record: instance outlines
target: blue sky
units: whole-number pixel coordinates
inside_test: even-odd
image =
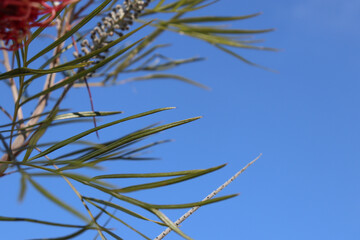
[[[244,239],[249,240],[272,239],[283,240],[312,239],[357,239],[360,234],[360,191],[358,187],[360,164],[359,137],[360,133],[359,92],[360,88],[359,77],[360,61],[358,57],[360,36],[360,2],[355,0],[273,1],[256,0],[248,1],[223,0],[201,13],[211,15],[241,15],[262,11],[262,15],[254,19],[234,23],[232,27],[255,28],[277,28],[275,32],[261,35],[266,41],[264,45],[281,49],[278,53],[241,50],[237,52],[253,61],[279,71],[274,73],[248,66],[208,45],[184,36],[165,35],[158,40],[162,43],[172,41],[173,47],[163,52],[174,58],[201,56],[207,57],[206,61],[183,66],[175,71],[211,87],[212,91],[207,91],[174,81],[158,81],[126,84],[113,88],[92,90],[96,110],[122,110],[128,115],[159,107],[176,106],[178,109],[99,133],[103,139],[114,137],[158,121],[169,122],[200,115],[203,119],[155,136],[153,140],[172,138],[177,141],[154,148],[150,154],[163,160],[143,163],[121,163],[108,167],[131,172],[172,171],[208,167],[228,163],[226,168],[188,183],[132,195],[145,197],[149,202],[164,203],[176,203],[200,200],[262,152],[262,157],[221,194],[241,193],[237,198],[202,208],[181,225],[183,230],[196,239]],[[72,219],[67,214],[58,209],[31,190],[23,205],[16,203],[18,175],[1,179],[0,184],[5,187],[0,202],[3,206],[1,215],[36,217],[50,219]],[[6,239],[24,239],[31,230],[37,237],[62,235],[63,231],[52,227],[50,231],[34,225],[7,224],[1,223],[2,235]],[[84,89],[75,89],[63,106],[72,107],[74,111],[89,110],[87,94]],[[163,230],[156,226],[134,221],[142,231],[154,237]],[[80,204],[64,183],[64,198],[81,208]],[[167,212],[174,219],[182,215],[185,210]],[[139,239],[136,235],[126,232],[125,239]],[[182,239],[172,233],[167,239]],[[8,101],[6,95],[1,95],[0,102]],[[53,179],[45,184],[53,188]],[[26,231],[19,231],[19,226],[26,226]],[[126,230],[113,222],[111,226]],[[93,239],[85,234],[81,239]],[[68,128],[71,133],[78,129]],[[60,134],[55,131],[50,134]]]

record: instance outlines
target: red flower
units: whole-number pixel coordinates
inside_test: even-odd
[[[7,50],[15,50],[22,47],[21,41],[30,33],[30,27],[42,26],[42,27],[46,26],[53,20],[56,15],[56,13],[62,9],[68,4],[76,1],[72,0],[60,0],[56,1],[52,0],[48,1],[40,0],[0,0],[0,39],[5,41],[5,45],[8,45]],[[38,17],[44,14],[50,14],[49,18],[42,22],[37,22]],[[54,2],[50,5],[45,2]]]

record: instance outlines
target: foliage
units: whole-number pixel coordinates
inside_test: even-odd
[[[87,231],[96,231],[103,240],[110,236],[116,239],[121,239],[115,232],[97,222],[104,214],[125,225],[145,239],[151,239],[126,223],[107,209],[111,208],[142,220],[169,227],[186,239],[191,239],[177,227],[160,209],[189,208],[224,200],[236,196],[230,195],[184,204],[152,204],[127,196],[127,193],[156,188],[186,181],[220,169],[225,165],[210,168],[175,172],[101,174],[101,165],[110,161],[132,160],[130,161],[152,159],[137,155],[149,148],[168,141],[160,141],[142,146],[138,145],[142,140],[155,134],[200,119],[196,117],[167,124],[144,127],[129,134],[100,143],[83,140],[86,136],[112,126],[172,109],[168,107],[156,109],[123,118],[98,126],[96,118],[120,114],[120,111],[101,111],[69,112],[61,107],[61,103],[72,87],[87,87],[91,101],[90,86],[108,86],[126,83],[132,81],[148,81],[154,79],[174,79],[203,88],[207,87],[191,79],[167,71],[181,65],[203,60],[203,58],[173,59],[157,54],[157,50],[170,46],[166,44],[156,44],[156,39],[163,33],[168,31],[189,36],[210,44],[246,63],[257,66],[229,48],[264,50],[275,50],[255,45],[257,41],[251,39],[252,35],[268,32],[273,29],[250,30],[242,29],[230,29],[216,24],[248,19],[259,15],[255,14],[243,16],[214,16],[186,17],[186,14],[205,8],[214,3],[206,0],[198,0],[152,1],[125,1],[122,7],[116,5],[116,1],[109,0],[103,1],[99,4],[93,0],[72,2],[58,11],[55,20],[53,12],[45,16],[50,18],[56,29],[55,41],[32,55],[30,49],[36,45],[39,38],[46,33],[48,27],[41,24],[32,24],[38,28],[26,36],[18,46],[25,46],[9,53],[2,42],[3,62],[6,71],[0,74],[0,80],[7,84],[15,100],[12,114],[0,106],[3,113],[9,117],[10,122],[0,126],[0,136],[3,154],[0,165],[1,178],[17,172],[21,178],[21,188],[18,199],[24,199],[28,185],[32,186],[50,201],[84,221],[84,225],[74,225],[35,219],[0,216],[0,221],[21,221],[77,229],[73,234],[56,239],[72,239]],[[41,185],[37,179],[42,177],[62,177],[71,187],[90,216],[86,216]],[[55,139],[51,142],[40,142],[41,137],[52,127],[93,118],[95,127],[65,139]],[[120,188],[109,183],[106,179],[156,178],[166,178]],[[73,183],[80,184],[103,193],[106,197],[102,199],[80,193]],[[125,47],[124,41],[150,27],[154,29],[148,36],[134,41]],[[143,209],[153,214],[158,220],[151,219],[127,207],[117,203],[124,202]],[[44,80],[44,87],[33,94],[29,89]],[[23,116],[23,108],[33,108],[31,116]],[[121,73],[134,73],[134,77],[127,79],[120,77]],[[83,174],[86,168],[96,170],[99,174]],[[85,29],[93,26],[93,20],[99,19],[99,24],[91,30]],[[94,208],[101,210],[94,216]],[[73,51],[74,59],[68,61]],[[80,146],[76,148],[66,148],[73,145]],[[138,27],[132,26],[133,22],[137,22]],[[55,101],[49,100],[54,95]]]

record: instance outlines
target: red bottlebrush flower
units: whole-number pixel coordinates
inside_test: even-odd
[[[11,50],[16,50],[21,47],[22,47],[21,42],[30,32],[31,27],[41,26],[45,26],[53,20],[57,12],[59,11],[68,4],[75,2],[74,0],[60,0],[56,1],[52,0],[48,1],[40,0],[0,0],[0,39],[5,41],[5,45],[10,46],[4,49]],[[44,14],[50,14],[49,18],[42,22],[36,22],[39,16]],[[52,6],[51,6],[45,2],[53,2]],[[12,41],[10,44],[10,40]]]

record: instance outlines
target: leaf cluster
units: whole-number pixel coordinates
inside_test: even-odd
[[[170,44],[153,44],[160,35],[167,31],[183,34],[210,44],[248,64],[257,66],[229,48],[264,50],[276,50],[271,48],[256,46],[257,40],[252,40],[251,35],[272,31],[272,29],[251,30],[245,29],[230,29],[218,24],[248,19],[260,15],[256,14],[241,16],[215,16],[185,17],[189,14],[205,8],[214,3],[206,0],[197,0],[153,1],[136,20],[140,25],[119,38],[113,39],[100,48],[80,57],[67,61],[70,51],[77,51],[77,45],[88,36],[89,30],[84,30],[92,21],[108,13],[115,5],[117,1],[107,0],[103,1],[91,11],[96,2],[89,0],[73,3],[57,14],[57,39],[31,57],[29,49],[36,44],[37,39],[46,32],[45,27],[38,27],[24,42],[24,48],[13,53],[14,67],[10,67],[8,54],[4,52],[4,62],[8,63],[6,72],[0,73],[0,80],[8,84],[16,96],[12,114],[2,110],[10,118],[10,122],[0,125],[0,137],[3,154],[0,164],[0,172],[1,178],[17,172],[20,177],[20,201],[25,197],[27,188],[31,186],[56,205],[84,221],[84,225],[77,225],[46,221],[38,219],[0,216],[0,221],[27,222],[76,229],[75,233],[55,239],[69,239],[74,238],[87,231],[96,231],[103,240],[109,235],[115,239],[123,239],[98,221],[103,215],[122,224],[146,239],[150,238],[114,214],[110,209],[114,209],[136,218],[170,228],[186,239],[191,239],[160,210],[169,209],[188,208],[205,205],[234,197],[234,194],[185,204],[153,204],[128,196],[129,193],[157,188],[187,181],[221,169],[224,165],[203,169],[170,172],[144,173],[82,174],[83,169],[101,170],[104,163],[124,160],[128,161],[153,160],[142,155],[143,151],[170,140],[158,141],[141,145],[144,139],[165,130],[192,122],[201,117],[196,117],[161,125],[153,125],[141,128],[126,135],[100,143],[87,141],[84,137],[110,127],[172,109],[171,107],[156,109],[123,118],[98,126],[95,118],[120,114],[122,111],[90,111],[70,112],[60,107],[62,102],[72,87],[87,87],[91,99],[90,86],[104,86],[122,84],[133,81],[146,81],[156,79],[175,79],[207,90],[206,86],[185,76],[166,72],[185,64],[191,64],[205,59],[201,57],[192,57],[184,59],[174,59],[157,52]],[[62,178],[67,182],[84,206],[88,216],[64,201],[42,185],[37,179],[45,177],[55,177]],[[56,139],[52,142],[40,142],[44,135],[51,127],[88,121],[93,118],[95,126],[65,139]],[[117,179],[150,179],[150,182],[120,187],[114,185],[108,180]],[[73,183],[79,184],[87,188],[100,192],[104,198],[98,198],[79,191]],[[133,40],[131,44],[125,44],[145,27],[154,29],[145,38]],[[120,203],[126,203],[151,213],[156,219],[150,218],[125,206]],[[44,88],[32,94],[29,88],[41,81],[45,80]],[[28,117],[23,117],[23,108],[33,106],[34,112]],[[132,78],[122,79],[120,74],[134,74]],[[103,54],[107,56],[99,61],[94,61],[94,57]],[[92,209],[98,209],[99,213],[95,216]],[[59,81],[56,76],[63,76]],[[80,146],[73,150],[74,145]]]

